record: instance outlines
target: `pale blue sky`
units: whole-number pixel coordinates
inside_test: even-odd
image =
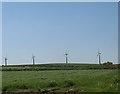
[[[102,53],[102,60],[103,62],[108,61],[112,61],[117,64],[118,43],[118,8],[117,3],[3,3],[3,8],[2,12],[3,18],[3,58],[6,56],[9,60],[9,64],[31,64],[31,57],[32,53],[34,53],[36,57],[36,62],[38,63],[51,62],[64,62],[64,53],[66,49],[68,49],[69,57],[69,61],[72,62],[90,62],[97,63],[97,52],[99,49]]]
[[[0,0],[3,2],[119,2],[119,0]]]
[[[2,65],[2,3],[0,1],[0,65]]]

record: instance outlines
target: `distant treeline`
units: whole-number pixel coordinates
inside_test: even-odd
[[[34,71],[49,70],[84,70],[95,69],[93,70],[102,69],[119,69],[120,68],[120,64],[100,64],[102,65],[96,64],[37,64],[35,65],[14,65],[2,66],[1,70],[4,71]]]

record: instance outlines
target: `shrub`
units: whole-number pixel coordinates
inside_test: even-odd
[[[65,82],[64,80],[65,87],[70,87],[75,85],[75,83],[74,82],[70,80],[66,80]]]
[[[22,84],[17,86],[21,89],[28,89],[28,87],[24,84]]]
[[[57,83],[55,81],[51,81],[48,85],[48,87],[53,87],[57,86]]]
[[[8,87],[6,87],[6,86],[2,88],[2,92],[3,92],[7,91]]]
[[[114,82],[114,84],[120,84],[120,78],[116,78]]]
[[[112,65],[113,63],[108,61],[104,63],[102,64],[104,65]]]

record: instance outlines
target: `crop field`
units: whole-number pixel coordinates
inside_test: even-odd
[[[30,66],[11,66],[3,67],[2,72],[2,91],[6,91],[25,92],[117,92],[118,90],[118,85],[120,80],[118,77],[118,69],[88,69],[84,67],[84,69],[73,69],[73,70],[69,68],[65,70],[65,69],[61,70],[57,68],[56,71],[54,68],[62,65],[44,65],[44,68],[52,69],[50,70],[38,70],[33,71],[33,69],[38,67],[40,66],[33,66],[35,67]],[[26,68],[25,67],[29,69],[27,70],[23,70]],[[78,68],[78,65],[74,65],[77,66]],[[84,66],[83,65],[79,65],[82,66]],[[96,66],[94,65],[93,65],[94,67]],[[51,68],[49,67],[52,66]],[[70,66],[69,64],[68,66]],[[87,64],[86,66],[88,66]],[[32,69],[30,68],[32,67]],[[42,66],[43,68],[43,65]]]

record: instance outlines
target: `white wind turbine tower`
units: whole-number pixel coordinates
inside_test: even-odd
[[[97,53],[98,59],[98,63],[101,64],[101,54],[98,50],[98,55]]]
[[[67,65],[68,62],[68,54],[66,50],[65,55],[65,61]]]
[[[5,66],[7,66],[7,62],[8,60],[5,56]]]
[[[35,57],[32,53],[32,62],[34,66],[35,63]]]

